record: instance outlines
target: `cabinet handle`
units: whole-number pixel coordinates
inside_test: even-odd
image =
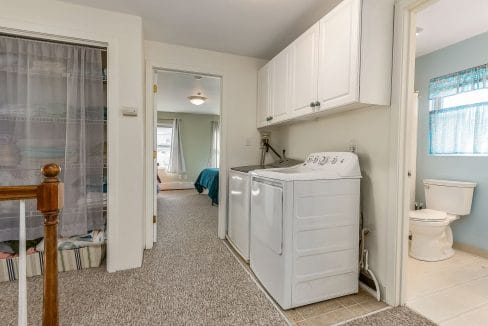
[[[266,121],[270,121],[274,118],[272,116],[268,116],[267,118],[266,116]]]
[[[314,108],[316,104],[313,102],[311,102],[310,105],[310,107]]]
[[[321,103],[318,101],[317,101],[314,103],[316,107],[320,107]]]

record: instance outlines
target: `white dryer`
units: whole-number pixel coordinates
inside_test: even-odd
[[[358,281],[360,181],[361,175],[357,155],[347,152],[310,153],[305,163],[288,168],[251,171],[251,219],[250,264],[252,270],[269,293],[283,309],[287,309],[358,292]]]

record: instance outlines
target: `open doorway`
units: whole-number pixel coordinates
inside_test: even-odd
[[[218,215],[219,193],[219,177],[221,142],[221,77],[213,75],[162,69],[155,69],[153,78],[154,82],[153,97],[155,116],[154,136],[155,154],[155,212],[157,208],[157,201],[167,196],[172,198],[199,194],[204,196],[209,205],[215,206],[215,214]]]
[[[486,1],[479,0],[463,3],[453,0],[441,0],[424,2],[430,5],[421,7],[412,18],[415,35],[411,40],[415,60],[411,60],[411,78],[408,82],[415,92],[410,94],[406,114],[406,174],[408,178],[405,194],[409,209],[403,220],[405,240],[403,260],[402,303],[441,325],[485,325],[488,316],[488,223],[486,217],[488,193],[488,173],[486,168],[488,161],[488,22],[486,14],[488,7]]]

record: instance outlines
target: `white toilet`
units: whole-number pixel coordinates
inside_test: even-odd
[[[426,209],[410,211],[409,222],[412,237],[410,249],[410,256],[416,259],[427,261],[436,261],[448,259],[454,255],[453,244],[453,237],[450,223],[458,219],[462,216],[470,214],[474,189],[477,183],[454,181],[427,179],[423,181],[426,201]]]

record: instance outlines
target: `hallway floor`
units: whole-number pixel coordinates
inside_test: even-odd
[[[280,312],[259,287],[251,275],[248,267],[236,258],[225,242],[217,238],[217,207],[211,206],[209,197],[204,194],[199,195],[193,190],[163,191],[158,198],[158,241],[152,250],[146,251],[142,268],[114,273],[106,273],[105,267],[59,273],[60,325],[250,325],[261,325],[265,326],[286,325],[285,313],[290,324],[300,326],[320,326],[342,324],[349,320],[359,318],[346,325],[364,325],[387,326],[393,324],[400,326],[412,324],[430,326],[430,322],[405,307],[388,309],[385,303],[376,301],[365,292]],[[17,282],[2,282],[0,286],[0,325],[17,325]],[[28,303],[29,325],[40,325],[42,302],[42,280],[39,276],[28,279]],[[360,318],[376,311],[380,311],[373,315]]]
[[[208,195],[199,195],[193,190],[169,191],[159,195],[158,206],[158,241],[153,250],[146,251],[142,268],[108,274],[104,267],[59,273],[60,325],[287,325],[286,321],[248,275],[223,242],[217,238],[217,207],[211,206]],[[17,282],[0,282],[1,325],[17,325]],[[28,280],[28,303],[29,325],[39,325],[41,317],[42,278],[35,277]]]

